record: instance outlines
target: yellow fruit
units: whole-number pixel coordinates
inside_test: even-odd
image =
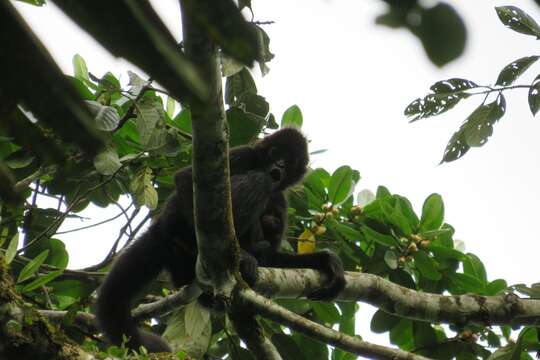
[[[298,254],[312,253],[315,249],[315,237],[313,233],[308,229],[307,229],[299,236],[298,241],[298,251],[297,249]]]

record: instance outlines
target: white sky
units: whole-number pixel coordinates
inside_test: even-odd
[[[533,54],[538,44],[534,38],[509,31],[499,21],[493,6],[517,5],[540,22],[540,9],[532,0],[480,1],[455,0],[451,2],[465,19],[469,32],[469,40],[465,55],[441,70],[429,63],[418,40],[404,30],[394,30],[374,25],[374,17],[385,9],[380,0],[364,1],[350,0],[316,1],[311,0],[279,1],[253,0],[255,20],[273,20],[276,24],[264,27],[271,39],[271,50],[277,57],[270,63],[271,73],[256,82],[260,94],[267,97],[278,120],[289,105],[299,104],[304,116],[304,130],[312,141],[311,150],[326,148],[330,151],[312,158],[314,165],[331,170],[346,164],[359,170],[362,177],[358,189],[368,188],[374,191],[379,183],[410,199],[419,213],[425,198],[435,191],[445,199],[446,221],[456,227],[456,238],[465,241],[467,250],[479,256],[486,266],[489,279],[504,278],[511,284],[540,282],[538,266],[539,231],[533,226],[539,219],[538,203],[540,199],[540,120],[532,117],[526,102],[526,89],[505,93],[507,100],[507,114],[495,127],[493,136],[484,147],[470,150],[463,158],[453,163],[437,166],[449,139],[465,118],[482,100],[474,97],[445,115],[409,124],[402,111],[409,102],[426,94],[430,85],[439,80],[455,77],[465,77],[479,84],[493,84],[501,68],[517,58]],[[91,72],[99,76],[109,70],[127,80],[127,71],[136,68],[125,61],[113,58],[89,36],[81,31],[52,4],[39,8],[15,2],[17,7],[48,48],[65,73],[72,73],[71,59],[76,52],[83,56]],[[121,225],[111,223],[92,232],[76,232],[62,237],[69,247],[71,268],[97,263],[106,254]],[[153,0],[153,4],[177,38],[180,30],[178,2],[174,0]],[[117,213],[117,209],[107,212],[101,210],[89,212],[92,219],[86,223],[96,222]],[[538,73],[539,65],[535,64],[516,84],[529,84]]]

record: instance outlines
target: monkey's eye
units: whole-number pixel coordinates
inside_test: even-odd
[[[285,166],[285,160],[283,159],[277,159],[275,162],[275,166],[279,167],[280,168],[284,168]]]

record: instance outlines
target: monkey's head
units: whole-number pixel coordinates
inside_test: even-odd
[[[255,147],[260,153],[262,157],[262,163],[267,167],[271,177],[276,184],[276,191],[282,191],[301,180],[306,173],[309,160],[307,141],[303,134],[295,128],[284,128],[262,139]]]

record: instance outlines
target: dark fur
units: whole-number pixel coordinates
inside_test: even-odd
[[[336,255],[329,251],[301,255],[278,252],[287,224],[287,202],[284,192],[287,188],[301,180],[305,173],[309,158],[306,139],[297,129],[285,128],[263,139],[254,145],[237,147],[230,150],[231,188],[234,223],[242,251],[240,269],[245,280],[251,285],[257,280],[257,266],[300,268],[313,268],[325,272],[329,278],[328,283],[322,288],[315,291],[310,297],[317,299],[332,299],[343,289],[344,279],[342,263]],[[121,344],[123,334],[130,338],[126,346],[135,349],[142,345],[151,352],[171,351],[169,345],[159,336],[139,329],[131,316],[131,302],[162,270],[168,271],[176,288],[191,283],[195,278],[195,268],[197,249],[193,219],[192,167],[186,167],[176,174],[176,191],[170,196],[163,210],[147,231],[119,256],[100,289],[97,305],[97,317],[102,330],[113,344]]]

